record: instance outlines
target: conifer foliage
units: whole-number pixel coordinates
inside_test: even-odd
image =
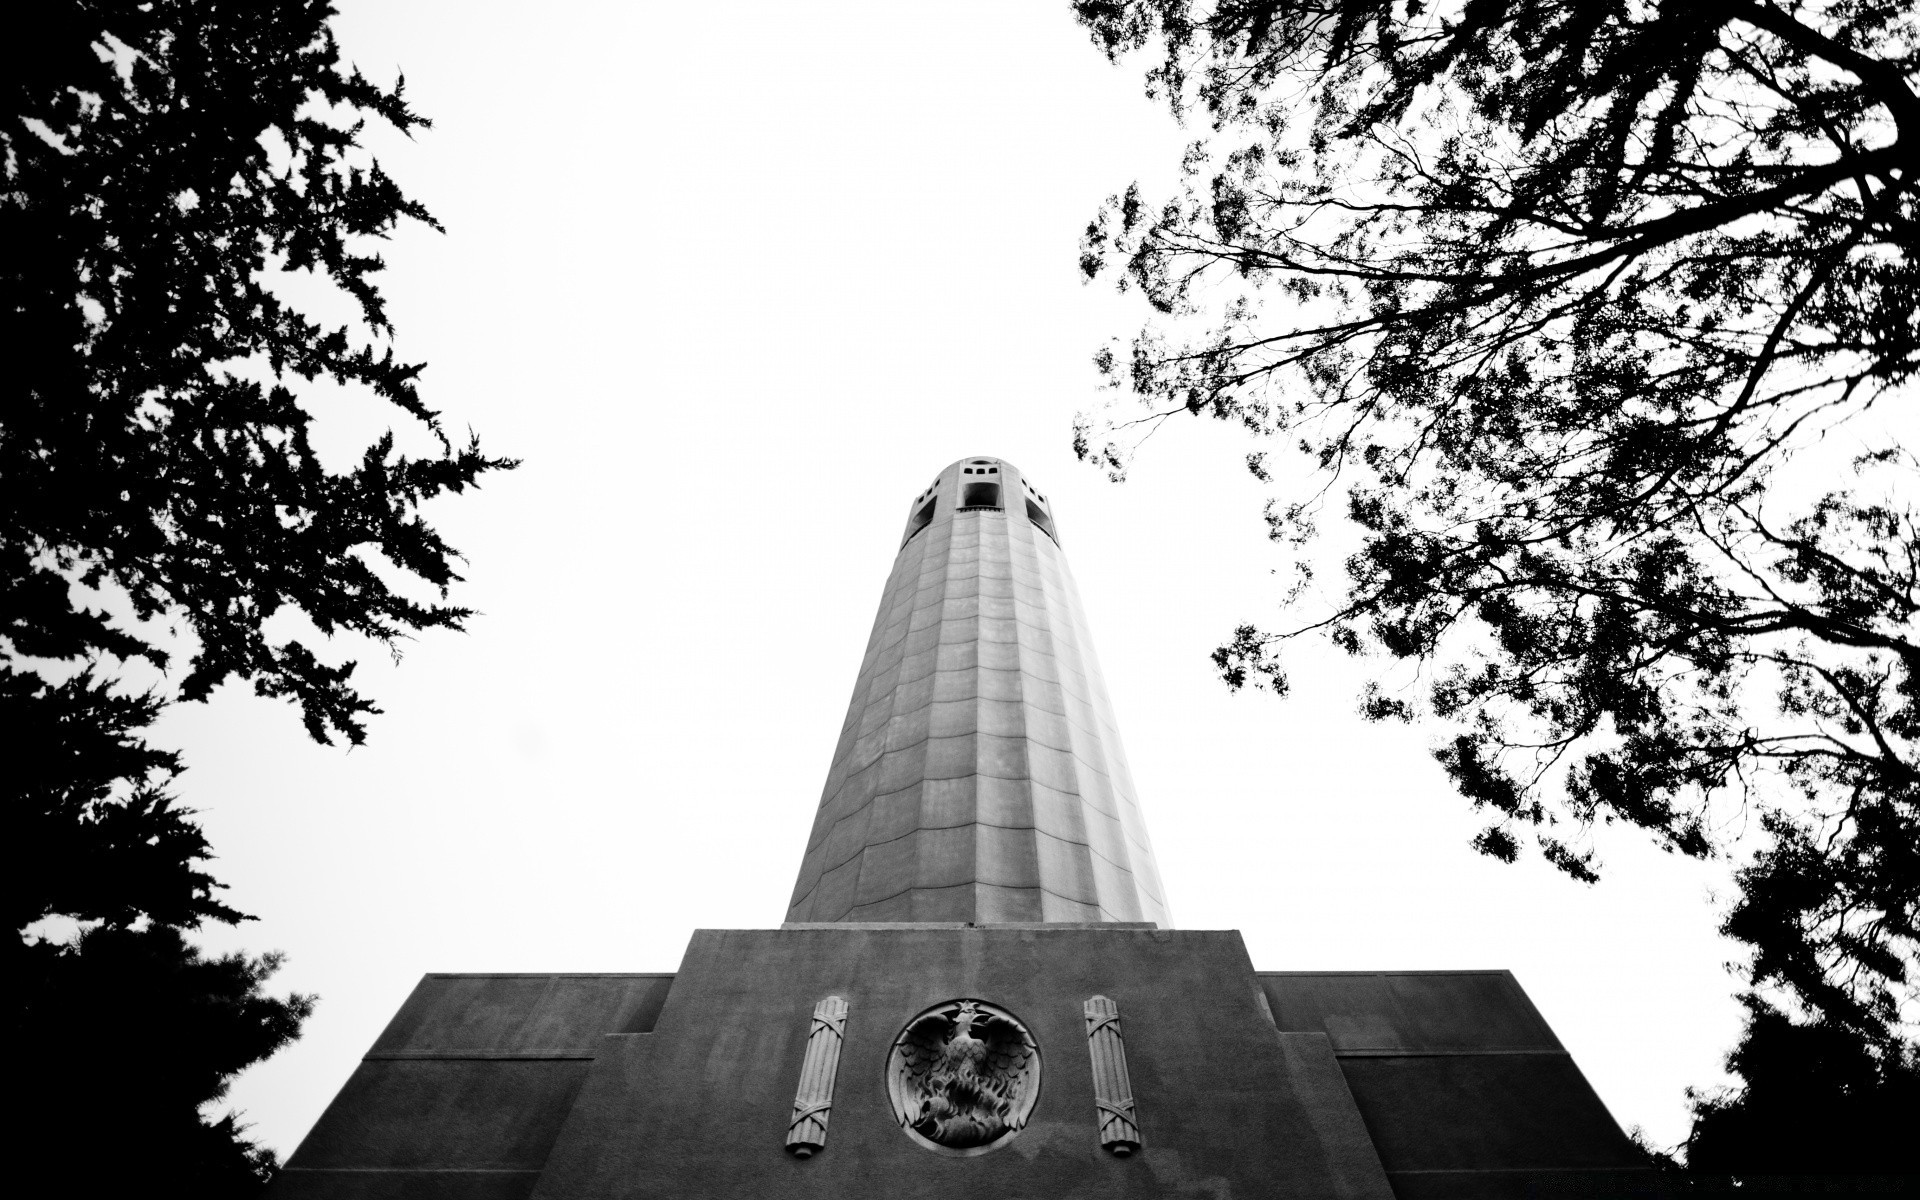
[[[460,628],[467,611],[446,601],[458,556],[420,515],[423,502],[512,464],[448,437],[416,389],[420,366],[395,359],[373,244],[406,220],[434,224],[359,145],[368,121],[406,132],[426,124],[402,99],[341,61],[325,0],[67,0],[30,6],[0,40],[0,303],[8,352],[0,414],[0,717],[10,739],[3,802],[12,862],[4,888],[18,934],[5,955],[15,1044],[29,1049],[16,1080],[37,1114],[28,1133],[36,1161],[67,1163],[101,1194],[155,1190],[210,1196],[256,1191],[272,1157],[248,1145],[233,1119],[204,1115],[234,1073],[295,1037],[312,1001],[263,993],[277,957],[205,959],[181,934],[203,922],[245,919],[219,899],[203,832],[172,791],[179,757],[149,745],[144,732],[166,703],[203,699],[228,679],[294,702],[314,739],[361,741],[373,705],[352,686],[353,664],[332,662],[276,614],[299,613],[320,636],[355,635],[388,647],[420,629]],[[436,453],[408,457],[387,435],[344,472],[322,466],[298,389],[314,382],[372,394],[439,439]],[[347,297],[356,318],[330,325],[285,298],[317,283]],[[134,664],[165,681],[148,692],[129,679]]]
[[[1362,709],[1374,719],[1423,719],[1444,730],[1437,756],[1462,796],[1491,817],[1476,847],[1512,861],[1527,842],[1577,880],[1598,878],[1592,827],[1618,822],[1685,856],[1733,855],[1741,867],[1725,930],[1752,948],[1751,983],[1801,1022],[1859,1047],[1865,1064],[1826,1083],[1861,1088],[1911,1072],[1920,930],[1920,540],[1914,455],[1872,421],[1912,400],[1919,357],[1920,9],[1873,0],[1078,0],[1076,14],[1111,59],[1146,56],[1148,90],[1200,126],[1179,186],[1159,200],[1134,187],[1108,201],[1087,230],[1081,268],[1141,294],[1154,312],[1138,336],[1098,357],[1114,385],[1139,400],[1082,422],[1078,450],[1119,474],[1140,431],[1184,412],[1234,421],[1299,454],[1268,517],[1276,541],[1306,548],[1329,505],[1359,529],[1341,603],[1290,628],[1241,627],[1215,656],[1229,686],[1287,687],[1280,653],[1288,639],[1319,630],[1379,667]],[[1708,1145],[1731,1146],[1738,1113],[1716,1099],[1702,1110]],[[1762,1048],[1816,1044],[1760,1024]],[[1248,465],[1265,480],[1281,460],[1256,452]]]

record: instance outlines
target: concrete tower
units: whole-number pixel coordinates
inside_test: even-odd
[[[1007,1196],[1095,1200],[1183,1196],[1438,1200],[1638,1193],[1646,1178],[1638,1156],[1514,978],[1504,971],[1257,971],[1235,930],[1173,930],[1047,497],[1001,459],[957,461],[912,502],[784,924],[761,930],[696,929],[675,973],[430,974],[423,978],[273,1184],[271,1200],[963,1200]]]
[[[902,542],[884,590],[788,911],[788,921],[1135,922],[1170,925],[1163,892],[1088,629],[1046,496],[1004,459],[977,457],[954,462],[909,504]]]

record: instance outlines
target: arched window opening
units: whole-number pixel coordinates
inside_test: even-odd
[[[930,524],[934,516],[937,505],[937,497],[931,499],[914,514],[902,544],[911,539]]]
[[[1058,543],[1057,535],[1049,517],[1042,509],[1031,500],[1025,502],[1026,511],[1030,521]]]
[[[964,484],[961,508],[1000,508],[1000,486],[993,482],[975,482]]]

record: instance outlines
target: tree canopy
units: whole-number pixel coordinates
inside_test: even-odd
[[[357,145],[368,118],[407,132],[426,124],[406,106],[400,84],[386,91],[340,64],[324,2],[273,3],[247,15],[187,2],[56,5],[38,37],[10,39],[6,198],[0,228],[10,250],[0,283],[18,355],[8,376],[4,436],[0,436],[0,518],[6,523],[3,628],[20,656],[73,661],[100,654],[178,664],[182,699],[202,699],[228,677],[248,678],[262,694],[294,698],[313,737],[360,739],[371,704],[350,686],[351,665],[328,665],[298,636],[276,644],[264,624],[283,609],[298,609],[325,635],[344,631],[387,644],[424,627],[459,627],[466,609],[417,601],[389,584],[368,554],[442,592],[455,580],[452,551],[419,515],[420,503],[499,466],[470,440],[454,445],[416,390],[419,370],[343,326],[327,327],[275,290],[280,273],[309,273],[354,300],[367,332],[392,334],[375,276],[384,262],[365,245],[407,219],[434,224]],[[410,459],[381,438],[350,473],[326,471],[310,444],[311,417],[288,383],[320,380],[368,391],[439,436],[442,454]],[[73,601],[73,580],[125,597],[138,620],[178,619],[195,643],[190,650]]]
[[[42,6],[1,44],[0,306],[10,353],[0,406],[0,718],[14,735],[4,791],[8,832],[19,862],[6,887],[18,936],[7,953],[15,1037],[29,1044],[107,1047],[121,1084],[67,1087],[72,1061],[32,1056],[35,1095],[56,1096],[37,1152],[78,1164],[105,1138],[141,1180],[193,1181],[195,1195],[255,1189],[272,1157],[246,1145],[234,1120],[200,1116],[234,1073],[295,1037],[312,1000],[262,994],[277,957],[203,959],[180,931],[245,917],[219,899],[204,833],[173,792],[180,757],[148,744],[146,730],[167,703],[204,699],[228,679],[294,702],[314,739],[361,741],[373,706],[322,643],[342,635],[389,649],[421,629],[459,629],[469,612],[449,601],[458,556],[421,515],[424,503],[511,465],[448,433],[417,391],[421,366],[396,359],[375,246],[404,222],[435,222],[386,175],[361,142],[369,121],[406,133],[426,125],[402,97],[342,62],[325,0],[229,5],[196,0],[74,0]],[[407,456],[389,431],[346,470],[329,469],[312,445],[317,384],[370,394],[433,439],[434,451]],[[327,322],[293,297],[344,296],[354,317]],[[145,1050],[86,1026],[107,1004]],[[166,1029],[123,1019],[137,1011]]]
[[[1526,840],[1575,879],[1598,878],[1593,826],[1619,822],[1684,855],[1738,854],[1741,867],[1725,930],[1752,948],[1751,982],[1808,1021],[1842,1030],[1887,1062],[1912,1038],[1920,941],[1920,534],[1913,502],[1916,460],[1877,420],[1910,391],[1920,359],[1915,172],[1920,165],[1920,15],[1910,3],[1646,0],[1078,0],[1075,11],[1110,58],[1146,54],[1148,90],[1201,126],[1172,195],[1116,194],[1087,229],[1081,268],[1143,295],[1155,312],[1135,339],[1100,353],[1099,366],[1142,404],[1083,419],[1077,449],[1118,475],[1140,431],[1184,412],[1236,422],[1297,455],[1267,518],[1276,541],[1309,549],[1330,506],[1359,529],[1340,604],[1290,626],[1243,625],[1215,655],[1227,683],[1286,689],[1285,642],[1315,631],[1380,664],[1362,706],[1372,718],[1434,721],[1447,731],[1436,754],[1461,795],[1492,817],[1476,847],[1511,862]],[[1248,465],[1263,480],[1288,467],[1257,451]]]

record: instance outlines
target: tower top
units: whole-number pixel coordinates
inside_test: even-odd
[[[1058,536],[1048,498],[1031,483],[1016,466],[1001,458],[977,456],[957,460],[946,467],[909,505],[906,525],[901,543],[903,547],[919,532],[929,526],[941,511],[1005,511],[1011,508],[1024,510],[1029,523],[1037,527],[1058,545]]]

